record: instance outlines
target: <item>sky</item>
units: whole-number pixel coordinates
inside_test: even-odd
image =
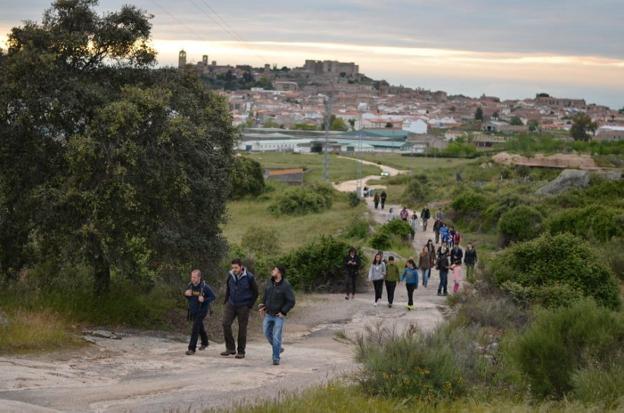
[[[327,59],[357,62],[361,72],[375,79],[385,79],[394,84],[479,96],[484,93],[505,98],[528,98],[542,91],[558,97],[576,97],[615,108],[624,107],[624,0],[367,0],[227,0],[101,0],[98,9],[104,12],[117,9],[123,4],[131,3],[153,15],[152,43],[158,52],[159,65],[175,65],[179,49],[186,49],[189,62],[199,61],[204,53],[220,64],[237,64],[302,66],[305,59]],[[43,12],[50,4],[50,0],[0,0],[0,37],[25,20],[40,20]]]

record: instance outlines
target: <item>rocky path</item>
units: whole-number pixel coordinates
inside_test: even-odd
[[[121,340],[95,338],[95,344],[81,350],[39,355],[0,357],[0,412],[200,412],[210,408],[226,408],[244,403],[275,397],[281,393],[301,390],[356,371],[358,367],[353,360],[353,339],[370,328],[382,327],[399,332],[414,326],[426,331],[435,328],[442,320],[443,298],[436,296],[437,276],[433,276],[428,289],[421,287],[415,292],[415,311],[406,311],[407,295],[404,285],[398,285],[394,308],[389,308],[384,304],[373,306],[373,293],[358,294],[354,300],[345,300],[342,294],[307,295],[298,297],[299,302],[287,321],[285,329],[285,351],[281,366],[271,366],[270,346],[260,337],[251,339],[247,349],[247,359],[220,358],[221,345],[212,342],[208,349],[193,356],[185,356],[186,337],[167,337],[138,334],[124,335]],[[418,249],[433,234],[420,231],[416,236],[415,245]],[[386,212],[374,211],[371,206],[373,217],[381,223],[387,219]],[[401,173],[395,169],[384,167],[389,174]],[[342,190],[353,190],[347,185]]]

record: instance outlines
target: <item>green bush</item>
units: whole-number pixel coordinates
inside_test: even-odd
[[[547,398],[552,397],[561,398],[574,389],[574,374],[585,368],[595,366],[606,367],[611,365],[614,357],[619,357],[624,344],[624,316],[598,305],[592,300],[585,299],[577,302],[568,307],[564,307],[554,310],[539,310],[536,319],[526,331],[509,339],[508,355],[527,381],[531,392],[538,397]],[[584,379],[582,373],[577,378],[577,385]],[[583,386],[578,386],[580,393]]]
[[[357,192],[349,192],[347,196],[348,196],[349,205],[352,207],[357,207],[362,201],[358,195]]]
[[[424,335],[411,332],[399,336],[387,330],[381,328],[375,331],[369,328],[367,337],[359,337],[356,358],[363,366],[358,380],[364,391],[370,395],[404,399],[413,399],[430,402],[447,399],[453,399],[463,394],[466,390],[466,382],[456,360],[457,355],[451,341],[443,334]]]
[[[451,205],[452,209],[451,214],[451,219],[459,225],[472,229],[478,227],[481,220],[482,213],[490,202],[488,198],[484,195],[470,190],[462,191],[457,197],[455,197]]]
[[[392,245],[392,237],[387,233],[380,231],[376,231],[371,238],[370,243],[371,247],[377,250],[381,250],[381,251],[390,249]]]
[[[329,186],[318,184],[314,185],[290,188],[286,189],[283,193],[276,197],[275,201],[269,206],[269,211],[276,215],[304,215],[310,213],[317,213],[332,207],[334,192]]]
[[[245,196],[258,196],[264,191],[265,185],[262,166],[259,162],[250,158],[239,156],[234,158],[231,174],[231,183],[232,187],[230,196],[234,199],[239,199]]]
[[[585,403],[591,403],[605,406],[605,408],[620,408],[624,407],[622,401],[624,394],[624,371],[621,366],[624,360],[618,360],[614,364],[605,368],[590,367],[581,369],[574,373],[571,378],[572,392],[575,398]]]
[[[323,236],[318,239],[282,257],[279,261],[287,270],[287,276],[293,287],[307,291],[326,290],[330,291],[343,287],[345,273],[344,260],[350,247],[348,243],[330,236]],[[360,250],[358,255],[363,259],[362,270],[365,266],[365,258]]]
[[[543,218],[542,214],[538,210],[533,207],[525,205],[519,205],[504,213],[500,218],[498,224],[498,231],[502,241],[503,245],[507,245],[512,242],[525,241],[532,239],[538,236],[541,231]]]
[[[598,303],[610,308],[618,308],[620,304],[619,288],[615,276],[603,261],[596,255],[585,241],[570,234],[551,235],[545,234],[539,238],[528,242],[516,244],[508,248],[493,259],[489,267],[487,274],[495,283],[520,301],[536,301],[549,305],[566,304],[566,299],[573,300],[578,297],[585,296],[593,297]]]
[[[422,181],[422,178],[415,176],[410,179],[407,186],[404,191],[402,197],[403,202],[407,204],[412,206],[421,203],[426,200],[427,193],[425,185]]]
[[[363,239],[367,238],[369,231],[369,223],[364,219],[356,215],[352,220],[346,229],[344,233],[344,237],[351,239]]]
[[[610,241],[613,237],[620,236],[624,236],[624,210],[596,204],[581,208],[573,208],[557,213],[548,220],[548,229],[553,234],[568,232],[588,239],[603,241]]]
[[[255,255],[262,255],[266,256],[279,254],[280,250],[280,242],[278,233],[274,228],[254,226],[249,228],[248,228],[243,237],[241,245],[244,249]]]
[[[486,208],[483,214],[483,223],[488,229],[492,228],[495,229],[501,216],[506,212],[511,209],[526,202],[523,197],[517,194],[508,194],[497,197],[497,199]]]

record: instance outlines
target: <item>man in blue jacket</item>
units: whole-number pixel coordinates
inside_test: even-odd
[[[231,263],[231,269],[228,273],[226,284],[225,304],[223,320],[223,327],[226,350],[220,354],[225,357],[236,354],[235,358],[242,360],[245,356],[247,329],[250,309],[253,307],[258,297],[258,288],[253,274],[244,268],[240,259],[234,259]],[[236,317],[238,320],[238,334],[237,347],[236,349],[232,329],[232,325]]]
[[[259,307],[259,311],[263,317],[263,329],[265,336],[272,347],[273,365],[280,365],[280,355],[283,350],[281,345],[282,341],[282,333],[285,320],[287,314],[295,306],[295,296],[292,287],[288,281],[284,279],[285,271],[283,267],[275,266],[272,271],[272,276],[266,285],[263,300]]]
[[[191,337],[186,355],[193,355],[196,350],[198,338],[201,337],[201,345],[198,350],[204,350],[208,345],[208,339],[203,322],[208,313],[210,303],[216,299],[215,295],[209,286],[202,279],[202,275],[200,270],[196,269],[191,272],[191,281],[188,285],[184,294],[188,302],[188,319],[193,322]]]

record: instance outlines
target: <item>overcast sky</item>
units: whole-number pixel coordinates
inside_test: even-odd
[[[176,64],[178,49],[185,48],[191,62],[200,60],[203,53],[220,63],[261,65],[267,63],[300,67],[306,58],[356,61],[362,72],[375,78],[384,78],[392,83],[477,96],[483,93],[509,98],[526,98],[543,91],[560,97],[578,97],[619,108],[624,106],[624,0],[462,0],[287,0],[231,0],[218,2],[213,0],[100,0],[101,11],[115,9],[128,2],[153,13],[153,44],[159,52],[159,63],[165,65]],[[40,20],[43,10],[49,6],[50,0],[0,0],[0,33],[5,33],[25,19]]]

